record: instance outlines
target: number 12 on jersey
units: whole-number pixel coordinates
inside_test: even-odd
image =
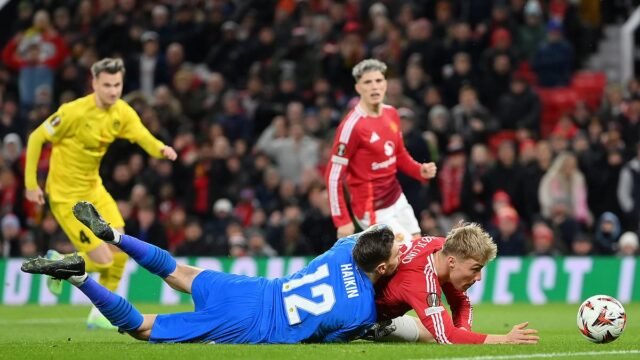
[[[332,309],[336,301],[333,287],[329,283],[319,281],[329,277],[329,269],[327,264],[323,264],[314,272],[297,279],[291,280],[283,284],[282,289],[284,295],[284,302],[285,310],[290,325],[295,325],[301,322],[299,311],[301,309],[309,313],[317,316],[328,312]],[[286,296],[287,293],[300,287],[309,284],[315,284],[310,288],[313,299],[306,298],[297,294],[293,294]]]

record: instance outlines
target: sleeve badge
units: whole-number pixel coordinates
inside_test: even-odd
[[[342,143],[341,142],[338,146],[337,151],[337,155],[342,157],[343,156],[345,155],[346,151],[346,144]]]

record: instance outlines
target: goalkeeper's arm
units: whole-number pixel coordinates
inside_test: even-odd
[[[37,165],[40,158],[42,147],[47,141],[45,134],[45,130],[42,126],[38,126],[31,134],[28,139],[25,170],[25,188],[26,190],[25,195],[27,199],[40,205],[44,205],[44,194],[37,181]]]

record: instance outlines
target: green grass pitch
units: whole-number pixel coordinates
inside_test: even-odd
[[[0,359],[53,359],[57,360],[78,359],[110,360],[115,359],[270,359],[302,359],[306,360],[371,359],[397,360],[406,359],[443,359],[474,360],[543,358],[554,359],[640,359],[640,303],[625,305],[628,316],[627,326],[621,338],[612,343],[600,345],[588,342],[579,334],[576,325],[577,305],[552,304],[539,306],[525,305],[499,306],[481,304],[474,308],[474,330],[492,333],[506,333],[514,323],[529,321],[532,327],[540,331],[541,341],[538,345],[528,346],[497,345],[491,346],[450,346],[415,344],[384,344],[359,341],[347,344],[294,345],[221,345],[187,344],[148,344],[114,332],[101,330],[87,330],[84,325],[84,318],[88,313],[88,307],[64,305],[44,307],[38,306],[0,306]],[[184,306],[139,305],[140,310],[146,313],[164,313],[190,310]]]

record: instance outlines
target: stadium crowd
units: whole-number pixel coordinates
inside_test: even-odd
[[[30,203],[24,199],[24,151],[27,135],[60,105],[91,91],[89,66],[102,57],[122,57],[126,63],[125,100],[135,108],[152,134],[179,152],[176,163],[150,158],[139,148],[122,140],[113,144],[102,164],[101,175],[126,220],[125,232],[182,256],[283,256],[320,254],[335,242],[336,232],[331,219],[323,175],[330,155],[334,129],[356,100],[351,67],[372,56],[387,63],[388,89],[386,103],[398,107],[406,146],[417,162],[437,161],[438,176],[425,186],[401,175],[403,190],[418,217],[423,234],[442,235],[459,219],[479,222],[489,229],[498,245],[498,255],[637,254],[640,210],[640,81],[607,85],[602,97],[591,103],[581,97],[569,111],[558,114],[548,132],[541,125],[546,110],[540,97],[544,89],[570,86],[574,77],[597,47],[603,24],[624,20],[631,10],[625,1],[514,0],[432,1],[282,0],[242,1],[222,0],[164,1],[124,0],[16,1],[1,11],[11,11],[12,37],[4,39],[0,72],[0,256],[32,256],[53,248],[65,254],[73,249],[48,209]],[[47,149],[37,168],[43,183],[48,170]]]

